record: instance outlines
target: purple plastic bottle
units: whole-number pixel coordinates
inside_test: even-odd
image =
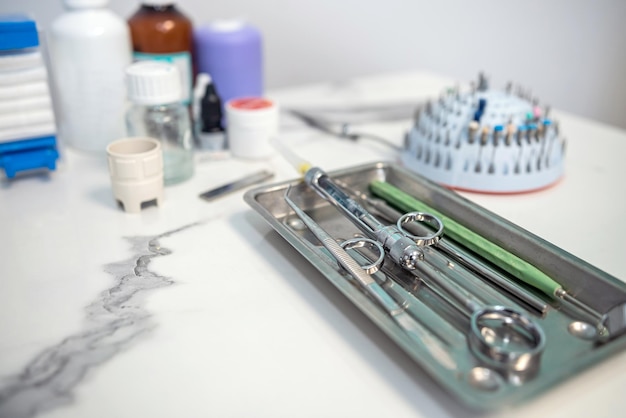
[[[262,39],[259,30],[243,21],[237,20],[217,21],[197,27],[194,32],[194,37],[198,70],[210,74],[224,106],[230,99],[242,97],[263,97],[263,89]]]

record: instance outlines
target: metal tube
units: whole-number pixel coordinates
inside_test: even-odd
[[[369,237],[379,241],[394,262],[410,270],[416,268],[419,261],[423,259],[423,252],[413,240],[407,237],[394,225],[385,226],[353,199],[348,195],[319,168],[313,167],[307,171],[304,178],[305,182],[322,197],[336,207],[343,213],[360,229]]]

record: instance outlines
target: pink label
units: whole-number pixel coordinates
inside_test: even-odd
[[[236,109],[252,110],[263,109],[267,108],[272,107],[273,103],[267,99],[255,97],[250,97],[248,98],[244,98],[232,100],[230,103],[230,106]]]

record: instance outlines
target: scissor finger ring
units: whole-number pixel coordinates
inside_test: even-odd
[[[375,249],[378,254],[378,256],[376,260],[369,264],[363,265],[361,266],[366,273],[371,275],[377,272],[381,268],[384,258],[385,253],[383,248],[381,244],[377,241],[371,239],[365,238],[353,238],[344,241],[340,244],[342,248],[346,250],[358,248],[362,248],[368,246]]]
[[[397,228],[406,236],[414,241],[417,245],[424,246],[428,246],[436,244],[440,239],[444,229],[443,222],[437,217],[431,214],[419,212],[410,212],[400,217],[397,222]],[[434,228],[436,232],[432,234],[424,236],[418,236],[410,233],[402,226],[409,222],[425,222]]]

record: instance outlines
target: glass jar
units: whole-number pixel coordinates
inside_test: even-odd
[[[130,136],[146,136],[159,140],[162,144],[164,167],[164,181],[165,185],[175,184],[186,180],[192,176],[194,171],[193,160],[193,149],[191,124],[188,109],[181,103],[182,91],[178,69],[170,64],[151,61],[136,62],[127,68],[126,75],[129,99],[132,103],[126,114],[127,128]]]

